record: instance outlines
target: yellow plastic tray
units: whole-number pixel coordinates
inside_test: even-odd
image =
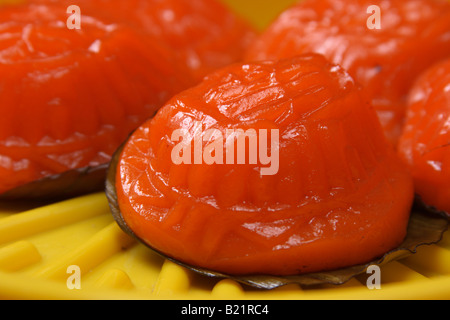
[[[187,299],[191,300],[200,299],[293,299],[297,300],[318,299],[450,299],[450,236],[448,230],[438,245],[420,247],[417,253],[401,260],[387,263],[381,267],[381,289],[368,289],[366,282],[369,275],[363,274],[341,286],[323,285],[305,288],[292,285],[269,291],[248,288],[233,281],[206,278],[193,273],[162,258],[123,233],[113,220],[104,193],[98,193],[54,204],[42,205],[32,204],[0,205],[0,299]],[[293,0],[245,0],[225,0],[235,9],[250,19],[258,28],[262,28]],[[74,284],[80,284],[79,288],[73,288]],[[71,266],[76,266],[75,274]]]
[[[29,209],[16,207],[2,208],[0,215],[0,299],[7,299],[187,299],[236,299],[240,300],[253,299],[386,299],[450,299],[450,237],[447,231],[439,245],[421,246],[417,253],[404,259],[381,266],[381,289],[369,289],[366,285],[369,274],[363,274],[341,286],[323,285],[305,288],[292,285],[269,291],[252,289],[230,280],[222,280],[203,277],[165,260],[122,232],[111,216],[105,194],[100,193]],[[78,282],[72,279],[77,275],[69,266],[78,266]],[[80,288],[73,287],[79,283]]]

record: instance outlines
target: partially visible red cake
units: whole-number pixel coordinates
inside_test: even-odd
[[[229,274],[259,274],[288,275],[335,269],[371,261],[399,245],[405,237],[413,196],[413,186],[410,174],[386,140],[373,108],[364,102],[354,81],[343,68],[328,61],[321,55],[309,54],[288,59],[231,65],[208,76],[199,85],[177,94],[150,120],[141,125],[130,137],[111,165],[112,186],[121,215],[118,223],[154,249],[183,263]],[[242,144],[242,137],[249,141]]]
[[[446,59],[430,68],[418,79],[410,94],[405,128],[399,142],[399,153],[411,170],[415,183],[415,190],[424,203],[440,211],[445,211],[450,217],[450,59]]]
[[[386,135],[393,145],[397,145],[405,115],[407,94],[416,77],[427,68],[441,59],[450,55],[450,1],[443,0],[304,0],[288,9],[276,19],[250,48],[247,56],[247,60],[259,60],[283,58],[311,51],[321,53],[335,63],[339,64],[349,71],[356,81],[364,87],[366,97],[376,109]],[[375,24],[377,17],[380,24],[380,29],[372,29]],[[372,11],[374,6],[378,6],[380,12]]]
[[[180,61],[190,70],[193,77],[199,81],[207,74],[219,68],[241,60],[248,45],[254,40],[256,33],[253,27],[245,20],[229,8],[220,0],[86,0],[35,0],[43,2],[57,2],[67,5],[78,5],[82,12],[96,16],[102,16],[111,23],[123,22],[155,37],[174,51]]]
[[[57,174],[71,169],[107,163],[115,150],[133,129],[155,113],[172,95],[189,86],[193,83],[184,65],[179,65],[171,50],[149,36],[144,35],[123,24],[109,24],[92,16],[81,16],[82,27],[78,30],[68,28],[66,24],[67,17],[66,8],[57,4],[21,4],[1,7],[0,16],[0,193],[43,177]]]

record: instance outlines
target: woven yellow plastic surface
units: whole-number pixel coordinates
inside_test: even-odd
[[[420,247],[417,253],[401,260],[391,262],[381,267],[381,289],[370,289],[365,285],[369,275],[363,274],[340,286],[324,285],[305,288],[292,285],[269,291],[248,288],[230,280],[210,279],[193,273],[160,257],[122,232],[111,216],[105,194],[99,193],[48,205],[24,204],[0,207],[0,299],[223,299],[294,299],[298,300],[309,299],[450,299],[450,236],[448,230],[438,245]],[[226,0],[233,7],[261,29],[293,0]]]

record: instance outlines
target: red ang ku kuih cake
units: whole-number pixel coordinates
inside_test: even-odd
[[[105,0],[54,1],[40,0],[0,6],[0,69],[5,76],[0,79],[1,122],[0,129],[0,192],[4,193],[46,178],[53,180],[67,171],[110,164],[107,193],[112,206],[121,213],[115,216],[122,228],[155,250],[182,263],[234,275],[251,274],[290,275],[330,270],[368,262],[397,247],[405,237],[415,192],[430,207],[449,213],[449,139],[448,66],[440,61],[450,56],[450,3],[443,0],[374,1],[303,0],[284,11],[260,34],[223,4],[209,0],[118,0],[113,7]],[[69,28],[67,7],[81,8],[79,28]],[[371,9],[381,17],[371,16]]]
[[[266,274],[287,275],[333,269],[369,261],[400,244],[405,236],[413,195],[413,186],[410,174],[386,140],[375,113],[364,101],[352,78],[340,67],[329,62],[319,55],[304,55],[275,62],[236,64],[210,75],[200,84],[175,96],[155,116],[135,131],[122,150],[115,169],[115,191],[122,222],[140,239],[151,247],[186,264],[230,274]],[[175,144],[171,138],[172,132],[181,128],[193,135],[199,120],[206,131],[213,128],[224,133],[228,128],[279,130],[279,171],[274,175],[261,175],[261,164],[173,164],[171,151]]]

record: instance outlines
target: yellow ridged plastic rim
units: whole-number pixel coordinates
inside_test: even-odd
[[[110,213],[106,197],[102,192],[48,205],[20,204],[0,207],[0,299],[190,299],[231,299],[235,300],[258,299],[308,300],[326,299],[450,299],[450,238],[448,230],[439,244],[419,247],[417,254],[381,266],[381,289],[370,289],[365,285],[369,275],[363,274],[340,286],[325,285],[303,288],[295,284],[269,291],[248,288],[234,281],[205,278],[162,258],[128,236],[117,226]],[[261,29],[294,0],[223,0]],[[71,266],[77,266],[79,288],[73,287]],[[12,2],[17,0],[0,0],[0,3]]]

